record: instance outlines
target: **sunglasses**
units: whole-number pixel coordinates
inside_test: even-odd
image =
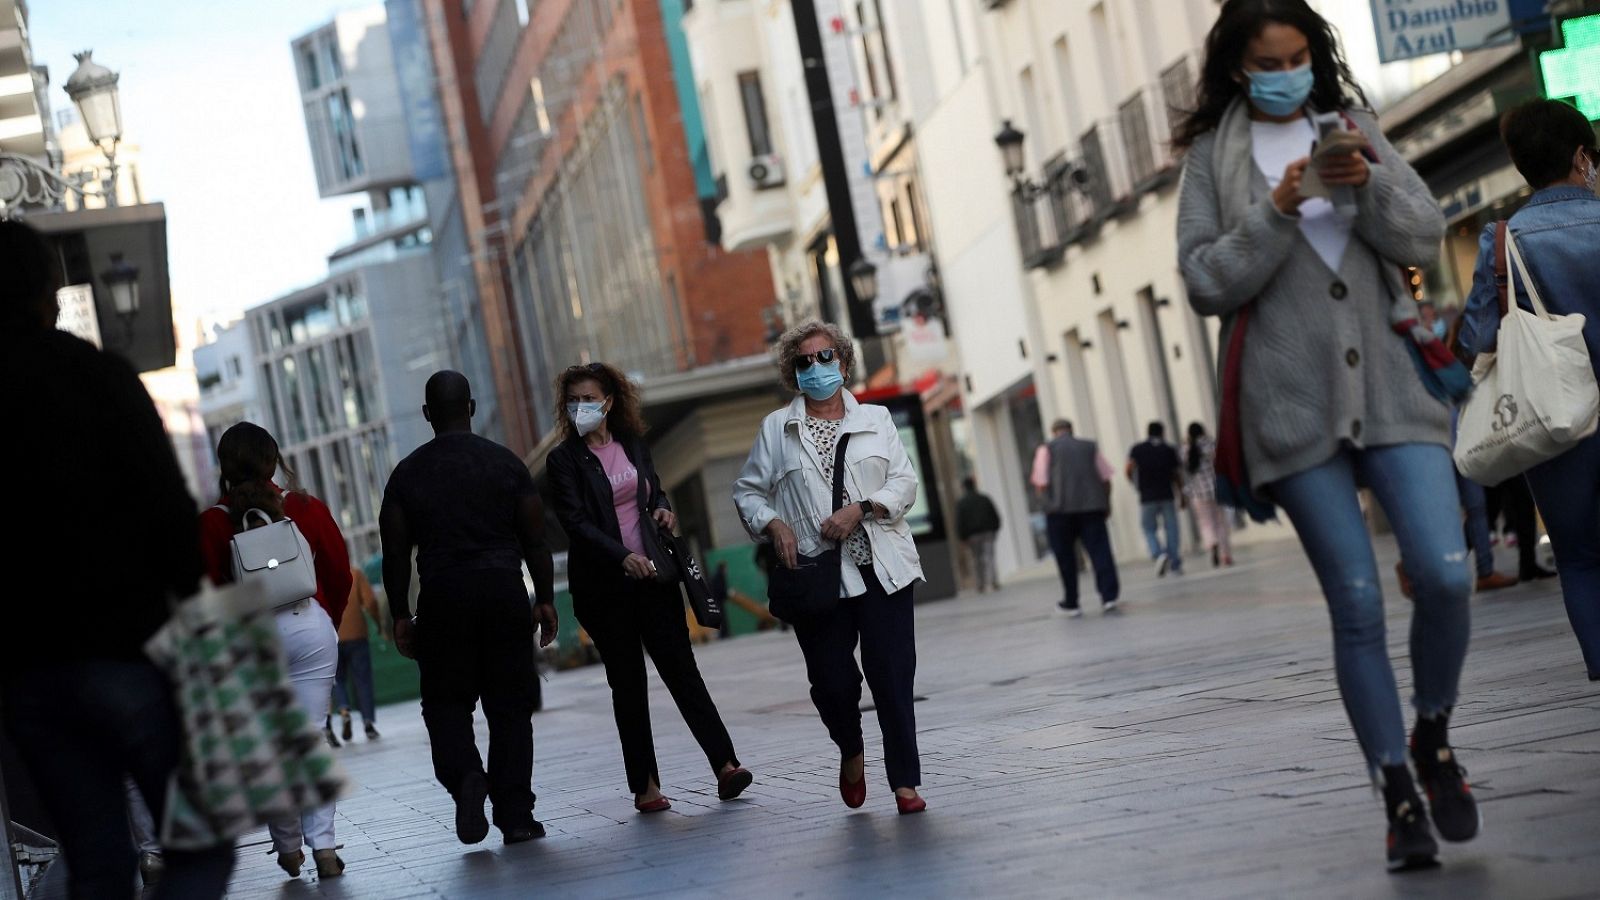
[[[826,348],[815,353],[797,356],[795,362],[795,371],[801,371],[808,370],[814,363],[821,363],[825,364],[833,362],[839,358],[838,351],[832,348]]]
[[[604,366],[600,363],[594,362],[587,364],[579,364],[570,366],[566,371],[569,373],[578,373],[582,372],[595,373],[603,372]]]

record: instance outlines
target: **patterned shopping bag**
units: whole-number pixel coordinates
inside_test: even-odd
[[[206,587],[198,596],[178,604],[171,619],[146,643],[146,652],[172,678],[185,732],[183,757],[168,789],[167,811],[161,826],[161,843],[168,849],[199,849],[229,842],[271,820],[295,816],[339,798],[349,790],[349,782],[320,735],[320,724],[309,721],[289,683],[273,612],[258,585],[241,584],[218,588]]]

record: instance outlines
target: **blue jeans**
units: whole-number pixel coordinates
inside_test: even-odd
[[[1181,554],[1179,525],[1175,501],[1170,500],[1141,503],[1141,525],[1152,559],[1159,559],[1164,555],[1170,559],[1170,567],[1175,572],[1181,570]],[[1164,549],[1158,538],[1158,524],[1164,524],[1166,541]]]
[[[158,823],[165,809],[167,781],[179,762],[182,726],[169,681],[148,661],[88,660],[48,665],[6,677],[3,701],[6,729],[26,765],[41,802],[55,826],[69,868],[70,894],[75,898],[129,897],[138,867],[127,818],[119,812],[126,806],[124,773],[131,775]],[[233,868],[233,847],[226,845],[199,852],[165,851],[166,871],[153,894],[157,898],[220,898]]]
[[[1120,585],[1106,526],[1106,513],[1096,511],[1077,513],[1050,513],[1046,518],[1048,539],[1063,583],[1065,606],[1075,610],[1079,603],[1078,570],[1075,548],[1081,542],[1094,570],[1097,590],[1102,603],[1114,602],[1119,598]]]
[[[1578,639],[1590,680],[1600,680],[1600,435],[1592,435],[1563,455],[1529,470],[1527,480],[1550,537],[1569,620]]]
[[[1293,522],[1325,595],[1333,625],[1335,665],[1342,698],[1366,758],[1373,767],[1404,764],[1406,756],[1406,729],[1386,642],[1383,601],[1376,559],[1357,498],[1358,479],[1372,490],[1393,526],[1406,572],[1413,582],[1415,602],[1410,634],[1416,708],[1419,715],[1434,716],[1456,705],[1459,680],[1469,638],[1469,600],[1473,582],[1465,562],[1466,550],[1455,497],[1454,468],[1448,450],[1439,444],[1405,444],[1356,450],[1346,449],[1324,464],[1273,483],[1272,493]]]
[[[339,711],[348,711],[352,706],[350,696],[353,692],[364,723],[375,723],[375,703],[369,639],[363,638],[338,643],[338,661],[333,690],[333,703]]]
[[[1487,514],[1487,500],[1484,487],[1457,473],[1456,478],[1460,505],[1465,515],[1465,536],[1474,557],[1477,577],[1483,578],[1493,574],[1494,568],[1493,550]]]

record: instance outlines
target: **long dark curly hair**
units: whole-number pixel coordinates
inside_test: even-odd
[[[596,362],[571,366],[555,380],[555,425],[564,440],[574,437],[576,432],[566,411],[566,395],[571,385],[584,380],[593,380],[599,384],[604,394],[612,399],[606,422],[608,430],[614,435],[641,437],[649,430],[642,416],[642,405],[638,386],[619,370],[607,364]]]
[[[1195,109],[1186,112],[1173,131],[1173,148],[1180,152],[1187,150],[1199,137],[1215,129],[1232,101],[1247,92],[1241,83],[1244,54],[1249,44],[1268,24],[1284,24],[1304,33],[1311,53],[1311,66],[1315,81],[1309,103],[1322,111],[1371,108],[1369,101],[1344,60],[1335,28],[1304,0],[1227,0],[1207,37]]]
[[[237,531],[245,528],[243,517],[252,508],[260,508],[276,521],[284,517],[282,502],[271,482],[279,468],[284,471],[291,491],[302,492],[297,477],[282,458],[278,443],[265,428],[250,422],[241,422],[227,429],[219,439],[217,455],[220,470],[219,490]]]

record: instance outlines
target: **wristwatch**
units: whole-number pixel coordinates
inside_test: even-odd
[[[874,504],[869,500],[861,500],[858,504],[861,508],[864,519],[869,519],[873,517],[875,512]]]

